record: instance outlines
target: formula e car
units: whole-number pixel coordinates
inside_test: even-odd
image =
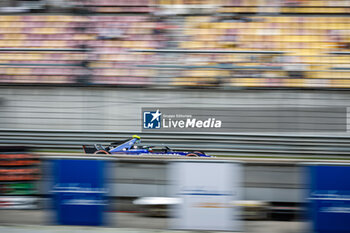
[[[200,157],[212,157],[208,155],[201,151],[186,152],[180,151],[175,151],[171,149],[167,146],[150,146],[140,145],[141,139],[138,135],[133,135],[132,139],[128,139],[120,142],[113,142],[106,146],[100,144],[88,145],[83,145],[84,152],[87,154],[115,154],[138,155],[168,155],[179,156]]]

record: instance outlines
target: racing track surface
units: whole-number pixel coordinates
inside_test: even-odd
[[[164,233],[177,232],[175,233],[187,232],[183,231],[166,230],[168,218],[163,218],[145,217],[138,213],[118,213],[114,212],[108,213],[108,217],[110,223],[108,227],[97,227],[75,226],[59,226],[49,225],[49,216],[48,211],[42,210],[0,210],[0,233],[26,233],[61,232],[80,233],[84,232],[95,233],[102,232],[125,233],[147,233],[151,232]],[[244,232],[249,233],[261,233],[265,232],[274,233],[303,233],[309,232],[307,229],[308,225],[306,222],[298,221],[291,222],[273,221],[244,221]]]

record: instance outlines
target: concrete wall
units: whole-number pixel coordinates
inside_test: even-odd
[[[306,186],[303,168],[294,164],[262,163],[245,163],[243,166],[243,191],[242,195],[244,200],[258,200],[272,202],[296,202],[300,203],[305,201],[306,191]],[[169,196],[168,189],[169,185],[166,168],[166,164],[154,163],[148,163],[133,161],[133,163],[124,162],[115,164],[114,171],[114,175],[115,179],[112,179],[112,183],[113,196],[124,197],[136,197]]]
[[[258,200],[270,202],[295,202],[300,203],[305,201],[306,189],[306,181],[303,168],[294,163],[282,163],[274,162],[270,163],[264,162],[263,163],[255,162],[251,163],[246,162],[242,163],[243,167],[242,200]],[[108,179],[109,187],[111,191],[110,194],[113,197],[129,198],[144,197],[166,197],[170,195],[169,190],[170,185],[169,176],[167,169],[167,160],[146,160],[136,159],[122,160],[110,164]],[[50,164],[47,157],[43,163],[43,176],[39,185],[41,194],[49,194],[48,188],[52,178],[50,175]]]
[[[316,106],[320,107],[333,106],[347,106],[350,102],[350,92],[322,91],[288,91],[284,90],[268,91],[235,91],[213,90],[174,90],[130,89],[85,88],[45,87],[0,87],[0,128],[25,129],[45,129],[90,130],[140,131],[141,107],[213,107],[272,106],[276,107],[297,106]]]

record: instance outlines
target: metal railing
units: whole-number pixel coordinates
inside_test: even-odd
[[[141,136],[143,144],[152,145],[167,145],[171,148],[177,150],[201,150],[211,155],[236,156],[280,157],[294,158],[350,158],[350,135],[316,135],[308,134],[302,135],[294,134],[265,134],[233,133],[163,133],[143,132],[138,134]],[[90,131],[56,130],[26,130],[0,129],[0,144],[13,145],[25,145],[30,146],[37,150],[46,151],[62,151],[66,150],[71,151],[82,152],[81,144],[93,144],[97,143],[106,144],[131,137],[135,132]]]

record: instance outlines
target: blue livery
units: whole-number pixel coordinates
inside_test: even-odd
[[[201,157],[213,157],[206,154],[201,151],[183,152],[185,151],[175,151],[171,149],[167,146],[150,146],[140,145],[141,139],[139,136],[135,135],[132,138],[121,142],[114,142],[107,146],[104,146],[100,144],[88,145],[83,145],[83,148],[86,154],[115,154],[138,155],[167,155],[180,156]]]
[[[350,187],[349,177],[350,175],[350,166],[341,164],[327,164],[323,165],[308,165],[308,171],[310,180],[309,195],[308,197],[310,201],[309,206],[310,207],[309,212],[312,222],[313,232],[322,233],[346,233],[350,232]]]
[[[51,189],[54,213],[55,211],[55,223],[63,225],[84,225],[99,226],[105,224],[105,214],[107,203],[107,190],[105,182],[106,166],[106,161],[94,160],[72,159],[54,159],[52,162],[53,181]]]

